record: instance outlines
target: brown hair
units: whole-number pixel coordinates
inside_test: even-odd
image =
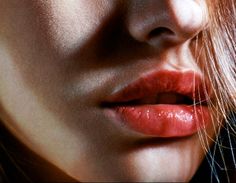
[[[199,34],[197,39],[197,51],[196,55],[201,55],[201,59],[203,62],[199,64],[206,78],[208,79],[212,89],[213,94],[215,97],[215,101],[210,101],[209,104],[213,112],[212,113],[214,120],[214,126],[216,138],[213,146],[207,154],[206,158],[210,167],[212,174],[211,179],[218,182],[221,181],[217,172],[217,168],[224,171],[226,181],[230,182],[236,174],[235,147],[236,149],[236,119],[235,115],[236,109],[236,0],[213,0],[215,1],[207,0],[208,8],[209,24],[206,29]],[[204,148],[208,151],[209,146],[204,139],[203,134],[199,134],[200,139],[202,139]],[[222,126],[222,128],[218,128],[215,126]],[[224,124],[221,123],[223,117]]]
[[[199,182],[197,177],[201,177],[202,174],[205,181],[205,166],[209,166],[209,168],[212,173],[211,181],[221,181],[221,176],[217,169],[219,167],[225,169],[225,179],[229,182],[236,173],[230,174],[229,169],[233,169],[236,170],[236,165],[234,157],[234,141],[236,134],[236,127],[234,123],[236,120],[235,114],[236,110],[236,55],[236,0],[207,0],[210,20],[207,28],[199,34],[197,43],[198,49],[197,55],[202,55],[204,63],[199,63],[202,69],[204,74],[208,79],[213,88],[213,92],[216,97],[215,103],[209,103],[214,112],[213,114],[217,120],[220,115],[224,117],[225,124],[223,128],[223,132],[220,133],[216,131],[217,136],[214,144],[212,148],[208,153],[206,157],[206,160],[200,170],[203,170],[203,174],[199,171],[193,181]],[[11,160],[7,161],[8,156],[3,156],[4,154],[8,154],[9,149],[5,147],[7,143],[6,144],[2,143],[0,147],[0,157],[2,157],[1,164],[3,160],[7,165]],[[1,141],[9,141],[9,137],[0,130]],[[0,166],[0,182],[1,180],[1,172],[4,176],[6,168]],[[21,172],[18,169],[11,168],[11,173]],[[18,182],[21,175],[26,181],[27,177],[22,173],[18,177]],[[227,137],[227,142],[223,141],[222,138]],[[206,150],[210,149],[205,142]],[[11,161],[12,167],[15,165]],[[2,138],[4,135],[5,139]]]

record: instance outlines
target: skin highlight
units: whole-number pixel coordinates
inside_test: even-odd
[[[128,130],[110,121],[104,114],[100,104],[111,94],[147,72],[154,70],[168,70],[187,71],[192,70],[205,77],[202,66],[205,60],[201,59],[197,60],[192,53],[193,49],[192,41],[200,32],[205,30],[209,18],[206,14],[206,2],[202,0],[196,1],[180,0],[140,1],[109,1],[105,0],[97,1],[82,0],[78,1],[70,0],[33,0],[1,0],[0,5],[0,107],[0,117],[3,123],[12,134],[37,155],[49,162],[76,181],[190,181],[204,158],[206,153],[198,133],[185,138],[163,139],[149,138]],[[206,144],[210,147],[221,126],[221,118],[219,123],[214,123],[221,117],[215,116],[212,121],[212,125],[202,131],[209,136],[204,138]]]

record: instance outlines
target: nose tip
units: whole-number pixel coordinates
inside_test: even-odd
[[[199,3],[193,0],[152,0],[136,1],[131,9],[127,24],[130,35],[135,39],[142,42],[146,42],[152,45],[158,45],[165,42],[171,42],[176,43],[183,42],[192,38],[197,34],[205,27],[207,20],[205,16],[206,14],[205,7],[203,3]]]

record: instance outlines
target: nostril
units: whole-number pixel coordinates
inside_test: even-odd
[[[159,27],[155,29],[154,29],[149,33],[148,38],[151,39],[157,37],[159,37],[163,35],[174,35],[174,32],[167,28],[163,27]]]

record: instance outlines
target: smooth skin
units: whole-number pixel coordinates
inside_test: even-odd
[[[165,140],[149,137],[129,131],[124,127],[109,120],[104,114],[101,104],[105,99],[115,91],[136,79],[141,75],[152,70],[160,70],[164,69],[182,71],[190,70],[202,74],[192,54],[191,40],[204,29],[207,23],[206,12],[206,5],[204,0],[106,0],[0,0],[0,117],[9,130],[30,149],[60,169],[68,175],[79,181],[189,181],[197,170],[205,154],[197,134],[188,137]],[[212,129],[208,128],[209,134],[213,136]]]

